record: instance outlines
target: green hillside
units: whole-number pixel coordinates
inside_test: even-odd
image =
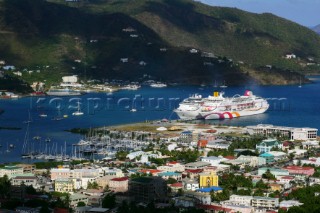
[[[244,84],[249,81],[261,84],[285,84],[296,83],[301,76],[297,73],[291,71],[308,72],[318,71],[318,66],[306,66],[308,58],[312,58],[315,62],[320,61],[320,37],[311,30],[289,21],[270,14],[254,14],[231,8],[212,7],[189,0],[92,0],[74,2],[66,2],[62,0],[1,0],[0,5],[0,60],[5,60],[7,64],[14,65],[20,70],[33,70],[31,74],[24,72],[22,78],[30,82],[37,80],[46,80],[50,83],[59,81],[62,75],[71,74],[77,74],[83,78],[90,79],[94,78],[103,79],[119,78],[133,80],[138,80],[145,74],[151,75],[158,79],[174,82],[193,83],[209,83],[227,81],[228,84]],[[283,57],[290,52],[297,55],[298,59],[288,60]],[[212,52],[215,57],[203,57],[202,52]],[[201,52],[192,54],[188,51],[193,47]],[[276,69],[266,70],[264,65],[271,65]],[[128,58],[128,62],[122,63],[120,58]],[[131,32],[126,32],[122,29],[135,29]]]

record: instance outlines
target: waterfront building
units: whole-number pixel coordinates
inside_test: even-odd
[[[129,182],[129,186],[128,191],[130,196],[137,202],[143,202],[147,203],[157,201],[164,202],[167,198],[167,186],[165,180],[159,177],[138,177],[140,178],[135,178],[130,180]]]
[[[2,168],[0,168],[0,177],[2,177],[6,175],[7,175],[9,179],[13,177],[14,176],[21,175],[25,172],[23,172],[23,168],[21,167],[9,165],[7,165]]]
[[[215,172],[211,171],[210,173],[200,173],[199,176],[199,184],[200,188],[203,187],[209,187],[216,186],[220,185],[218,183],[219,178],[217,174]]]
[[[289,138],[291,140],[315,140],[317,137],[317,133],[318,129],[314,128],[307,128],[309,127],[301,128],[289,127],[275,126],[267,124],[258,124],[260,125],[252,126],[247,126],[247,132],[252,135],[252,134],[256,134],[261,135],[268,137],[277,136],[277,135]]]
[[[277,148],[281,150],[282,150],[283,144],[275,139],[266,139],[264,140],[260,143],[256,145],[256,149],[260,152],[258,153],[270,152],[272,148]]]

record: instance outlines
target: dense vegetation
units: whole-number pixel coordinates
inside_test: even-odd
[[[77,2],[66,2],[62,0],[1,0],[0,5],[0,58],[24,71],[22,78],[30,82],[37,80],[46,80],[47,84],[56,83],[62,75],[71,74],[77,74],[85,79],[96,78],[102,79],[115,78],[138,80],[145,74],[152,75],[157,79],[187,83],[214,83],[215,79],[220,83],[227,79],[227,84],[242,84],[250,82],[262,84],[283,84],[298,83],[299,75],[286,69],[297,71],[302,71],[301,64],[305,64],[308,57],[312,57],[316,61],[320,61],[320,37],[311,30],[294,23],[270,14],[254,14],[231,8],[212,7],[190,0],[138,0],[134,1],[116,0],[103,1],[97,0],[92,0]],[[201,57],[200,53],[190,54],[190,47],[213,53],[217,58]],[[282,57],[288,53],[294,53],[300,58],[293,60],[287,60]],[[266,71],[258,69],[268,64],[276,68]],[[119,58],[128,58],[128,62],[122,63]],[[135,30],[129,33],[122,30],[130,28]],[[163,47],[167,51],[159,51]]]

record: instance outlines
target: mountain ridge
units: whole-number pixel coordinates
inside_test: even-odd
[[[309,29],[271,14],[255,14],[231,8],[213,7],[188,0],[157,0],[117,1],[113,0],[105,1],[98,0],[82,2],[68,2],[56,0],[45,1],[41,0],[3,0],[0,4],[0,57],[9,63],[14,64],[23,69],[41,69],[41,74],[24,75],[23,78],[30,82],[37,80],[43,81],[49,77],[52,82],[58,81],[62,75],[75,74],[85,78],[120,78],[136,80],[145,74],[153,76],[158,79],[198,84],[206,81],[210,83],[216,79],[220,81],[227,79],[229,84],[244,84],[248,82],[255,82],[259,84],[271,84],[275,82],[272,76],[268,77],[261,67],[276,67],[271,73],[277,73],[277,84],[288,84],[297,83],[300,77],[298,71],[310,69],[300,65],[307,63],[307,58],[311,57],[316,61],[320,61],[320,38]],[[294,53],[300,58],[296,60],[288,60],[283,57],[289,53]],[[213,54],[215,58],[202,56],[203,52],[208,52]],[[193,48],[199,50],[195,55],[188,51]],[[128,63],[121,62],[120,58],[128,58]],[[130,27],[132,32],[122,31]]]

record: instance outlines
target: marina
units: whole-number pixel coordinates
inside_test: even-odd
[[[43,97],[26,97],[15,100],[0,99],[0,108],[5,111],[0,117],[0,127],[7,127],[0,130],[1,143],[0,153],[5,155],[0,161],[5,162],[38,160],[29,158],[21,159],[22,149],[26,131],[29,124],[29,140],[36,153],[50,155],[55,154],[60,156],[64,153],[70,157],[76,153],[77,158],[82,157],[83,153],[90,153],[90,146],[76,145],[84,136],[66,131],[75,128],[85,128],[89,129],[95,127],[110,126],[122,124],[166,119],[170,121],[180,119],[174,111],[178,107],[180,102],[198,92],[198,97],[205,97],[217,88],[210,86],[199,87],[195,86],[170,86],[159,89],[143,85],[139,90],[120,90],[114,93],[89,93],[75,98],[71,97],[61,97],[57,98],[48,96]],[[304,85],[301,89],[297,85],[285,86],[265,86],[229,87],[224,90],[226,96],[231,96],[249,89],[253,91],[260,96],[266,98],[270,106],[268,110],[262,114],[237,118],[220,120],[209,120],[189,121],[193,123],[208,123],[231,126],[244,126],[264,123],[285,126],[304,127],[314,123],[312,127],[319,128],[320,116],[318,108],[320,104],[319,90],[320,86],[318,77],[313,77],[315,83]],[[124,148],[120,146],[104,145],[94,145],[97,153],[102,153],[106,150],[111,151]],[[82,116],[72,116],[78,109],[78,101],[80,101]],[[139,142],[126,147],[133,149]],[[48,117],[40,117],[40,113],[45,113]],[[36,136],[42,137],[38,140],[32,140]],[[7,141],[8,145],[12,144],[14,148],[7,148]],[[50,137],[50,142],[45,140]],[[312,97],[313,102],[308,101]],[[23,123],[29,120],[33,122]]]

